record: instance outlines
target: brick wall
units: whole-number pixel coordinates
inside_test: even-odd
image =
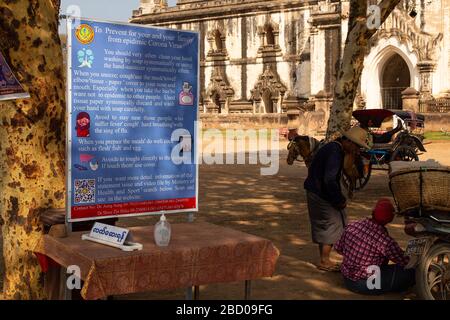
[[[450,113],[424,113],[425,117],[425,130],[426,132],[431,131],[441,131],[441,129],[443,129],[447,131],[450,131]]]
[[[201,114],[200,119],[202,122],[202,128],[233,129],[262,128],[273,129],[284,128],[288,128],[288,118],[287,114]],[[299,134],[316,135],[324,132],[326,128],[324,113],[320,111],[312,111],[301,114],[298,120]],[[424,113],[425,117],[425,131],[441,131],[441,128],[450,132],[450,113]]]
[[[210,128],[225,129],[236,129],[259,128],[265,128],[269,129],[276,128],[286,128],[288,121],[287,114],[201,114],[200,119],[202,122],[202,128],[206,129]]]

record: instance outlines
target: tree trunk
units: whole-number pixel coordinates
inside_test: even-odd
[[[0,49],[20,82],[30,94],[31,98],[0,102],[0,208],[3,238],[3,251],[5,267],[3,299],[44,299],[41,280],[41,270],[32,251],[42,233],[42,226],[39,221],[40,214],[49,207],[64,207],[65,193],[65,97],[63,63],[61,45],[58,33],[59,0],[17,0],[0,2]]]
[[[369,28],[367,22],[367,1],[363,0],[350,0],[350,6],[349,27],[344,50],[343,56],[338,73],[338,77],[335,85],[333,102],[328,123],[327,135],[327,139],[331,139],[341,132],[345,131],[349,128],[353,109],[353,105],[364,64],[364,58],[368,49],[368,42],[378,29],[376,28]],[[380,25],[386,20],[389,15],[399,3],[401,0],[383,0],[379,5],[381,14],[380,17]]]

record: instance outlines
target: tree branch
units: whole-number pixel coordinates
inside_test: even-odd
[[[379,3],[380,13],[380,25],[376,28],[369,28],[367,12],[368,4],[368,0],[351,0],[350,5],[349,26],[343,54],[334,91],[334,98],[327,129],[327,139],[330,138],[337,132],[346,130],[350,125],[352,114],[353,105],[364,64],[364,59],[368,46],[368,42],[386,20],[391,13],[400,2],[400,0],[384,0]]]
[[[355,0],[351,0],[350,3],[349,22],[349,26],[357,20],[366,19],[367,15],[367,11],[368,5],[367,1]]]
[[[401,0],[382,0],[380,4],[378,5],[380,8],[381,13],[380,22],[381,20],[380,27],[385,22],[388,17],[399,3],[400,3]],[[375,34],[378,29],[370,29],[368,27],[366,33],[367,39],[369,39]]]

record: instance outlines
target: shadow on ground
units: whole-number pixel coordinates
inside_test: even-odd
[[[395,294],[373,297],[368,297],[351,293],[344,288],[340,274],[323,272],[316,269],[317,249],[311,242],[305,194],[303,184],[307,171],[303,164],[299,163],[289,167],[285,162],[286,156],[285,145],[280,145],[280,168],[278,174],[271,176],[260,176],[260,166],[254,165],[200,165],[199,199],[200,209],[196,217],[196,221],[204,221],[232,228],[269,239],[278,247],[281,254],[274,277],[253,281],[252,298],[259,299],[404,299],[405,295]],[[391,197],[388,185],[387,171],[375,171],[370,181],[363,191],[357,192],[347,208],[349,222],[369,216],[374,203],[381,197]],[[244,283],[239,283],[209,285],[201,287],[200,299],[241,299],[244,295]],[[117,299],[184,299],[185,289],[158,292],[147,292],[117,297]],[[437,159],[450,166],[450,158],[449,143],[434,143],[427,146],[429,152],[424,157]],[[408,238],[403,232],[402,218],[398,217],[389,227],[392,236],[398,240],[401,246],[405,248]],[[153,224],[157,221],[154,217],[120,219],[119,224],[126,226]],[[173,215],[168,218],[171,223],[186,222],[186,215]],[[4,269],[0,258],[0,276]],[[340,260],[339,256],[334,254],[333,259]],[[414,298],[414,294],[407,297]]]
[[[259,299],[403,299],[404,295],[386,295],[378,297],[368,297],[351,293],[345,289],[339,273],[329,273],[317,270],[314,265],[317,261],[317,247],[310,241],[310,230],[303,182],[307,174],[307,169],[300,163],[290,166],[285,163],[286,153],[282,152],[280,156],[280,170],[276,176],[260,176],[260,166],[250,165],[204,165],[200,167],[200,188],[199,192],[200,210],[196,217],[196,221],[205,221],[235,229],[272,240],[281,253],[275,275],[271,278],[253,281],[252,298]],[[364,192],[356,193],[354,200],[348,204],[347,213],[350,221],[369,216],[373,205],[379,197],[390,197],[386,171],[375,172]],[[201,287],[201,299],[241,299],[244,295],[244,283],[234,283],[232,284],[215,284]],[[182,289],[153,293],[149,292],[119,297],[121,299],[183,299],[186,292]],[[390,228],[392,235],[399,239],[402,246],[406,245],[407,239],[403,232],[402,221],[399,217]],[[120,223],[127,226],[156,222],[155,218],[122,219]],[[170,221],[175,222],[185,221],[186,217],[172,216]],[[334,254],[333,258],[339,262],[339,256]]]

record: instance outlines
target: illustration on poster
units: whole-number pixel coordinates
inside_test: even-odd
[[[93,160],[92,162],[91,160],[89,164],[92,171],[96,171],[98,169],[99,165],[98,161],[97,160]]]
[[[76,125],[77,137],[89,137],[90,135],[90,117],[88,113],[86,112],[80,112],[77,116],[76,121]]]
[[[194,103],[194,97],[191,91],[192,90],[192,86],[188,82],[184,81],[182,90],[179,95],[179,101],[180,105],[187,106],[192,106]]]
[[[94,60],[94,56],[92,50],[83,48],[84,49],[80,50],[77,52],[78,60],[81,64],[80,63],[79,68],[87,67],[88,68],[92,68],[92,65]]]

